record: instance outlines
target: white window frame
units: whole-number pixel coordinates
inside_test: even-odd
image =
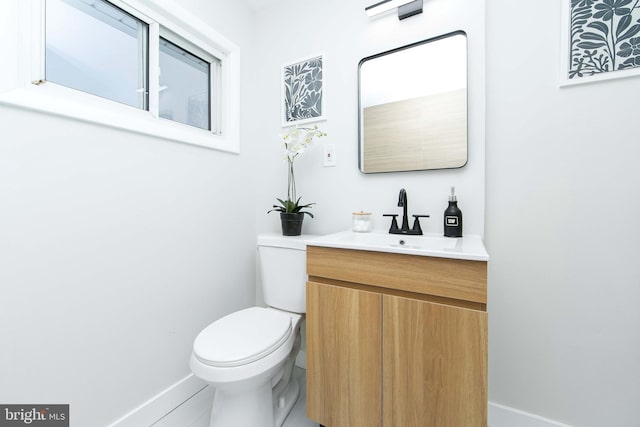
[[[44,30],[45,0],[1,0],[0,5],[0,50],[7,56],[8,64],[15,63],[16,67],[0,67],[0,104],[26,109],[146,135],[234,153],[240,153],[239,135],[240,57],[239,47],[217,32],[198,18],[171,2],[164,0],[145,2],[138,0],[107,0],[111,3],[149,25],[149,111],[143,110],[49,82],[44,80],[45,36]],[[220,69],[219,108],[211,108],[212,113],[219,116],[211,118],[211,131],[197,128],[159,117],[159,39],[160,35],[194,54],[202,53],[220,60]],[[212,66],[212,94],[214,89],[214,71]]]

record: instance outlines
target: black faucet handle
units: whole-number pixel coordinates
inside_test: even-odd
[[[392,234],[400,230],[399,229],[397,222],[397,220],[398,214],[383,214],[384,217],[392,217],[392,220],[391,225],[389,231],[389,233],[393,233]]]
[[[429,215],[411,215],[415,218],[412,230],[415,233],[421,235],[423,234],[420,223],[419,219],[422,218],[427,218],[431,216]]]

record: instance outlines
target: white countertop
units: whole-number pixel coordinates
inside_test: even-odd
[[[348,230],[308,240],[306,245],[315,246],[391,253],[479,261],[489,261],[489,256],[479,235],[469,235],[459,238],[451,238],[433,233],[427,233],[421,236],[394,234],[390,234],[385,230],[376,230],[366,233],[359,233]]]

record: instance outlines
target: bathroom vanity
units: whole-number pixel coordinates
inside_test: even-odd
[[[307,416],[327,427],[415,427],[487,427],[487,254],[478,236],[451,239],[435,236],[394,236],[383,233],[346,233],[333,234],[307,243]]]

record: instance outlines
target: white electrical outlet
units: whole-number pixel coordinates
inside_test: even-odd
[[[332,166],[336,166],[336,160],[335,145],[333,144],[325,144],[324,147],[323,165],[326,167]]]

